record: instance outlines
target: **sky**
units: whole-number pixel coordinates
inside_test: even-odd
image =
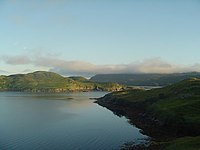
[[[90,76],[97,74],[112,73],[168,73],[183,72],[200,71],[200,0],[132,0],[36,0],[32,1],[22,0],[0,0],[0,74],[7,74],[26,73],[40,70],[56,72],[65,76],[75,75]]]

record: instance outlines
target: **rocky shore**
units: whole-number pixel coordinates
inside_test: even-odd
[[[189,79],[173,85],[159,89],[153,89],[148,91],[138,90],[126,90],[112,93],[108,94],[103,97],[97,99],[96,103],[110,110],[115,114],[119,116],[124,116],[128,119],[130,124],[132,124],[141,129],[141,133],[143,133],[151,137],[151,141],[148,146],[146,145],[141,145],[127,144],[121,149],[126,150],[134,149],[132,150],[158,150],[174,150],[178,150],[187,146],[187,150],[199,150],[200,146],[200,130],[199,126],[200,110],[199,106],[200,106],[199,94],[200,88],[200,80],[194,79]]]
[[[159,126],[157,121],[152,119],[152,118],[144,113],[144,108],[138,106],[134,108],[133,109],[133,105],[130,109],[130,105],[126,104],[120,105],[111,103],[107,101],[107,102],[101,98],[94,102],[112,111],[115,115],[120,116],[118,117],[124,116],[128,119],[130,124],[132,124],[141,129],[141,131],[140,132],[151,137],[151,140],[148,145],[144,144],[138,145],[133,144],[135,143],[125,143],[121,148],[121,150],[155,150],[164,148],[167,145],[168,141],[172,140],[174,137],[173,133],[165,129],[163,131],[163,128]]]
[[[174,133],[170,133],[169,131],[170,130],[165,128],[165,129],[159,125],[159,121],[154,119],[153,117],[145,113],[145,112],[144,108],[140,105],[131,106],[131,104],[118,104],[115,102],[116,103],[107,102],[100,98],[94,103],[96,103],[112,111],[115,115],[120,116],[118,117],[125,116],[128,120],[129,118],[129,123],[132,124],[141,129],[141,132],[153,138],[160,138],[161,137],[165,139],[175,136]]]

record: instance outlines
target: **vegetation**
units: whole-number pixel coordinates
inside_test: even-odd
[[[200,77],[200,73],[196,72],[192,72],[188,73],[183,73],[165,74],[99,74],[94,76],[90,79],[91,81],[100,82],[114,82],[125,85],[134,86],[164,86],[172,84],[183,80],[188,78],[195,77],[199,78]]]
[[[181,123],[191,124],[192,123],[197,124],[197,122],[200,126],[200,79],[195,78],[191,78],[175,84],[162,88],[158,89],[146,90],[140,89],[130,90],[126,90],[112,93],[105,96],[105,99],[110,100],[117,101],[123,103],[127,102],[128,103],[136,103],[140,102],[144,106],[146,110],[150,113],[150,112],[155,116],[166,123],[168,123],[165,121],[172,119],[171,121],[182,121]]]
[[[119,90],[123,87],[122,86],[116,83],[102,83],[94,82],[90,81],[85,78],[81,77],[64,77],[58,74],[52,72],[38,71],[37,72],[26,74],[21,74],[6,76],[0,76],[0,90],[19,91],[41,92],[56,92],[77,91],[89,91],[94,90],[111,91],[115,91]]]
[[[196,137],[187,137],[179,138],[173,141],[169,144],[165,150],[199,150],[200,148],[200,136]]]
[[[112,105],[116,105],[112,108],[117,108],[118,106],[126,112],[126,108],[134,112],[136,110],[142,110],[137,115],[145,122],[147,118],[151,120],[151,122],[147,122],[155,128],[160,128],[167,131],[166,133],[174,137],[183,137],[177,139],[170,143],[166,150],[180,150],[178,149],[197,150],[200,146],[200,100],[200,78],[190,78],[177,83],[172,85],[157,89],[145,90],[141,89],[125,90],[108,94],[102,98],[99,99],[99,103],[105,106],[112,107]],[[184,137],[186,136],[195,136],[193,137]]]

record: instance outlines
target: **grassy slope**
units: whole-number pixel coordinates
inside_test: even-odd
[[[187,137],[179,138],[171,142],[171,144],[168,144],[170,145],[166,147],[165,150],[199,150],[200,148],[200,136],[196,137]]]
[[[114,102],[114,104],[123,104],[126,102],[133,105],[137,103],[141,103],[145,109],[147,113],[164,123],[166,127],[170,125],[174,129],[180,132],[184,132],[189,135],[190,132],[197,133],[198,137],[185,137],[179,138],[170,143],[166,150],[200,150],[200,134],[199,136],[200,131],[199,126],[200,128],[200,79],[195,78],[191,78],[169,86],[159,89],[154,89],[146,91],[144,90],[128,90],[116,92],[107,95],[102,99],[109,101]]]
[[[181,82],[165,88],[159,91],[162,91],[161,95],[163,96],[163,100],[161,97],[159,100],[152,104],[151,108],[156,114],[158,116],[161,118],[168,119],[168,118],[173,120],[170,121],[175,121],[179,123],[193,124],[197,124],[200,125],[200,79],[192,78],[194,79],[185,80]],[[166,90],[166,95],[165,93]]]
[[[90,86],[88,87],[93,88],[97,90],[101,90],[110,91],[110,89],[113,89],[115,92],[115,88],[118,89],[122,88],[122,86],[118,84],[111,82],[106,82],[100,83],[102,82],[97,82],[91,81],[85,78],[80,76],[75,76],[77,77],[69,77],[69,78],[74,80],[75,81],[80,82],[82,86]]]
[[[73,85],[74,83],[74,81],[70,79],[66,78],[63,77],[55,73],[47,72],[33,72],[35,73],[24,74],[12,75],[7,77],[7,81],[6,83],[7,89],[21,90],[30,89],[46,89],[63,88],[68,88],[67,86]]]
[[[68,78],[52,72],[38,71],[37,72],[26,74],[21,74],[6,76],[0,76],[0,89],[3,90],[20,90],[20,91],[37,89],[42,90],[46,90],[50,89],[53,90],[57,89],[58,90],[60,89],[73,91],[78,90],[105,90],[110,91],[119,89],[121,86],[117,84],[113,83],[104,83],[100,84],[95,82],[92,82],[82,77],[74,77]]]
[[[128,90],[116,92],[107,95],[107,98],[111,100],[126,101],[131,103],[140,102],[144,104],[147,110],[152,112],[155,116],[163,120],[174,121],[181,121],[181,123],[189,123],[200,124],[200,79],[194,78],[193,79],[185,80],[181,82],[159,89],[154,89],[146,91],[144,90]]]

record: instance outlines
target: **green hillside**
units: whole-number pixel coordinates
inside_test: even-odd
[[[114,82],[125,85],[134,86],[164,86],[172,84],[183,80],[188,78],[195,77],[200,77],[200,73],[196,72],[189,72],[187,73],[181,73],[163,74],[99,74],[94,76],[90,79],[91,81],[100,82]]]
[[[155,134],[159,135],[158,139],[164,138],[166,133],[170,137],[183,137],[169,142],[167,150],[185,149],[192,150],[199,150],[196,148],[200,148],[200,140],[199,142],[200,131],[200,78],[190,78],[169,86],[163,87],[165,88],[147,90],[137,89],[129,90],[125,90],[108,94],[97,101],[100,105],[104,106],[113,111],[117,114],[125,115],[126,116],[145,131],[151,135]],[[184,136],[194,136],[190,138]]]
[[[109,94],[102,98],[102,100],[104,100],[121,104],[130,104],[134,106],[134,102],[136,104],[141,104],[146,111],[150,113],[163,122],[163,123],[168,124],[172,123],[175,124],[175,122],[187,125],[191,125],[192,124],[196,125],[200,125],[200,79],[198,78],[192,78],[190,79],[184,80],[178,83],[162,88],[158,89],[146,90],[139,89],[131,90],[127,90],[116,92]]]
[[[71,78],[61,76],[61,75],[52,72],[38,71],[37,72],[26,74],[19,74],[7,76],[0,76],[0,89],[2,90],[15,91],[20,91],[41,92],[56,92],[77,91],[89,91],[93,90],[112,91],[116,91],[121,89],[123,87],[118,84],[114,83],[100,83],[92,82],[82,77],[69,77]]]
[[[196,136],[198,137],[187,137],[179,138],[171,142],[170,143],[164,150],[199,150],[200,148],[200,136]]]

